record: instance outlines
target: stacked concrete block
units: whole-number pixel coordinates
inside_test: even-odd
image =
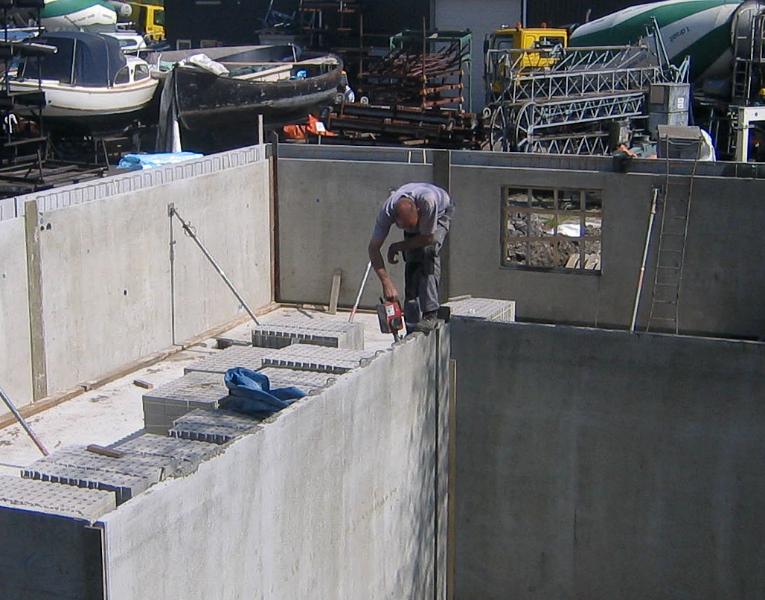
[[[169,464],[173,464],[173,471],[166,474],[169,476],[184,476],[194,472],[201,462],[219,453],[218,448],[205,440],[196,441],[152,434],[146,434],[120,441],[109,447],[113,449],[132,454],[160,457],[172,460]],[[214,414],[209,411],[198,411],[207,414]]]
[[[263,366],[262,361],[263,357],[273,353],[273,349],[248,346],[243,346],[235,345],[213,354],[192,364],[184,369],[185,373],[198,372],[221,374],[225,374],[228,369],[236,367],[244,367],[253,370],[258,370]]]
[[[305,344],[294,344],[265,355],[262,360],[264,367],[286,367],[301,370],[315,371],[336,374],[342,374],[365,364],[374,357],[374,351],[354,350],[335,348],[326,348]]]
[[[328,374],[277,367],[266,367],[258,371],[269,378],[269,382],[271,389],[276,388],[292,386],[297,388],[307,394],[319,391],[329,386],[334,382],[334,378]]]
[[[119,459],[91,453],[79,446],[60,450],[37,461],[22,471],[22,477],[80,487],[111,491],[115,492],[117,505],[144,491],[154,484],[162,480],[169,473],[174,473],[177,469],[177,464],[173,458],[133,454],[127,454]]]
[[[224,444],[248,433],[252,433],[258,429],[259,419],[250,416],[223,410],[210,411],[202,410],[195,410],[176,420],[169,432],[170,436],[183,440],[197,440],[201,443]]]
[[[0,476],[0,507],[26,511],[31,511],[82,519],[92,523],[102,516],[116,507],[115,492],[95,489],[83,489],[67,485],[9,476]]]
[[[447,303],[451,310],[451,316],[458,317],[463,317],[503,322],[515,322],[515,301],[484,298],[466,298],[468,299],[457,300]]]
[[[281,348],[296,343],[357,350],[362,350],[364,346],[364,328],[362,323],[350,323],[346,321],[295,319],[283,318],[252,327],[252,345],[260,347]]]
[[[176,419],[197,408],[214,409],[218,407],[219,401],[228,395],[228,390],[225,385],[223,375],[210,373],[192,372],[146,393],[143,397],[144,421],[146,431],[150,433],[165,435]]]

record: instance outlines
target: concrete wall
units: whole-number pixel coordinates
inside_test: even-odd
[[[431,8],[435,28],[443,30],[464,30],[469,29],[472,33],[472,102],[471,111],[480,113],[485,104],[485,91],[483,78],[484,62],[483,43],[486,35],[494,31],[503,24],[512,26],[523,18],[523,0],[474,0],[467,2],[460,0],[433,0]]]
[[[452,356],[457,362],[457,598],[654,599],[752,599],[765,597],[765,523],[761,508],[765,499],[765,480],[759,458],[765,455],[765,350],[764,344],[524,324],[502,324],[456,319],[452,321]]]
[[[30,330],[27,279],[27,263],[25,241],[25,224],[23,218],[14,218],[0,222],[0,305],[0,385],[11,397],[18,406],[31,402],[32,392]],[[8,412],[2,404],[0,415]]]
[[[103,572],[101,531],[91,527],[89,521],[51,514],[3,507],[0,514],[0,570],[3,574],[0,591],[3,598],[45,600],[103,600]]]
[[[450,296],[465,294],[517,300],[518,319],[623,329],[630,325],[654,187],[666,188],[665,162],[637,160],[627,173],[618,171],[611,160],[585,157],[558,157],[452,151],[450,168],[440,170],[438,181],[449,181],[456,212],[452,227],[444,285]],[[351,304],[366,260],[365,250],[375,213],[389,188],[414,179],[436,180],[435,153],[425,153],[425,165],[409,162],[422,155],[401,149],[374,149],[327,147],[290,147],[279,150],[280,274],[282,300],[326,302],[333,269],[341,266],[352,286],[344,286],[341,303]],[[682,332],[719,336],[756,338],[765,334],[765,319],[758,298],[765,296],[765,280],[756,267],[765,260],[760,230],[765,226],[764,181],[736,175],[738,166],[722,164],[700,166],[693,183],[691,211],[678,321]],[[501,266],[501,189],[508,186],[599,189],[603,196],[602,270],[600,274],[531,271]],[[674,208],[683,208],[690,191],[689,166],[677,160],[671,167],[669,199]],[[638,323],[644,330],[650,305],[659,226],[656,221]],[[373,305],[379,287],[374,280],[363,301]]]
[[[269,304],[273,299],[269,165],[262,146],[230,152],[143,173],[132,173],[33,195],[39,210],[39,247],[41,270],[43,361],[48,386],[39,397],[95,379],[130,362],[189,339],[246,314],[191,238],[184,234],[179,222],[168,215],[168,205],[173,204],[183,218],[191,222],[200,238],[253,309]],[[0,282],[0,345],[7,358],[0,365],[0,380],[21,406],[31,401],[30,333],[24,219],[10,216],[26,209],[21,196],[0,225],[0,249],[4,257]]]
[[[328,303],[334,269],[342,270],[340,304],[353,305],[368,260],[367,247],[379,207],[392,190],[410,181],[433,182],[433,166],[418,164],[394,164],[367,162],[352,163],[328,161],[296,161],[286,160],[279,163],[279,243],[280,301]],[[361,302],[367,306],[377,304],[381,291],[379,282],[372,272]],[[403,268],[401,264],[391,266],[391,274],[403,295]]]
[[[196,474],[157,485],[103,517],[108,598],[112,600],[143,598],[227,599],[364,598],[445,598],[446,425],[448,417],[448,333],[444,329],[429,336],[416,335],[374,359],[368,366],[341,377],[321,395],[307,397],[282,412],[256,432],[236,441],[221,455],[201,464]]]

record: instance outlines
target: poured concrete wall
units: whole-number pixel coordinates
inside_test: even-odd
[[[408,180],[450,181],[450,193],[456,205],[443,284],[450,296],[468,295],[516,300],[518,319],[626,329],[630,325],[654,188],[665,189],[667,182],[663,161],[641,161],[628,173],[618,172],[610,159],[461,152],[451,152],[451,167],[435,178],[434,153],[425,153],[425,165],[410,164],[415,152],[398,149],[320,147],[280,149],[279,167],[280,261],[281,298],[326,303],[333,270],[340,266],[351,285],[344,285],[340,303],[351,304],[366,261],[366,247],[377,207],[383,202],[387,189]],[[761,232],[765,224],[764,180],[736,176],[737,169],[723,163],[700,166],[694,181],[678,322],[681,332],[718,336],[757,338],[765,334],[765,317],[758,298],[765,297],[765,280],[756,266],[765,261]],[[501,204],[503,186],[602,190],[603,199],[602,273],[549,272],[501,266]],[[691,191],[690,165],[673,162],[668,195],[673,206],[682,210]],[[646,328],[660,223],[656,220],[638,321],[639,328]],[[379,286],[373,277],[363,303],[374,304]],[[393,228],[391,242],[401,235]]]
[[[128,362],[194,336],[243,314],[242,308],[190,238],[184,234],[177,220],[173,220],[174,260],[171,273],[169,204],[173,203],[183,218],[192,222],[200,238],[252,307],[267,305],[272,297],[267,162],[263,162],[66,208],[44,212],[41,239],[44,314],[49,390],[60,389],[105,373]]]
[[[202,464],[194,474],[157,485],[103,517],[107,590],[109,600],[144,598],[227,599],[365,598],[445,598],[445,530],[448,369],[448,332],[442,330],[429,336],[414,336],[374,359],[369,365],[344,376],[320,395],[307,397],[282,412],[256,432],[236,441],[222,454]]]
[[[431,165],[359,162],[283,160],[279,166],[279,241],[280,301],[328,303],[334,269],[343,271],[339,301],[341,305],[353,305],[368,259],[367,248],[379,207],[392,190],[410,181],[433,182],[433,169]],[[374,273],[370,273],[369,283],[362,298],[362,304],[368,306],[376,304],[381,292],[380,285]],[[399,265],[390,265],[390,272],[403,295],[403,267]],[[396,236],[395,227],[390,234]]]
[[[185,341],[247,314],[192,240],[167,213],[171,203],[191,225],[253,310],[273,301],[269,165],[263,146],[233,151],[146,172],[129,173],[13,199],[13,206],[0,215],[0,309],[0,381],[19,406],[32,402],[32,379],[38,380],[37,399],[97,378],[138,359]],[[40,302],[29,310],[31,277],[27,275],[27,245],[40,255]],[[33,205],[28,200],[36,201],[39,225],[36,240],[26,240],[23,212]],[[37,370],[31,366],[30,313],[37,319],[40,341]]]
[[[25,225],[23,217],[0,221],[0,385],[19,406],[29,403],[32,397],[31,354],[29,313],[27,279],[27,259],[25,243]],[[0,415],[7,412],[3,404],[0,408]]]
[[[452,319],[452,356],[457,362],[457,599],[553,598],[624,599],[752,599],[765,597],[765,524],[761,508],[765,500],[765,477],[760,466],[765,447],[765,344],[652,335],[527,324],[504,324]]]
[[[89,521],[52,514],[7,508],[0,509],[0,572],[4,573],[0,584],[0,594],[3,598],[45,600],[102,600],[104,596],[101,530],[90,527]]]

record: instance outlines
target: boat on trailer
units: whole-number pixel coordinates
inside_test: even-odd
[[[43,56],[26,58],[19,65],[15,76],[8,81],[11,92],[27,92],[43,90],[46,101],[39,115],[33,109],[19,110],[21,115],[33,117],[42,116],[47,128],[54,131],[95,133],[118,130],[143,116],[152,102],[159,82],[151,76],[148,63],[139,57],[123,55],[118,40],[102,34],[74,31],[49,32],[34,39],[35,43],[55,47],[58,51]]]

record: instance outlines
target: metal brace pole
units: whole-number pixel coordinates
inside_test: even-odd
[[[349,322],[352,322],[354,318],[358,308],[371,268],[371,261],[369,261],[366,267],[365,273],[362,279],[356,299],[352,310],[349,318]]]
[[[22,427],[26,432],[44,456],[48,456],[49,452],[46,448],[33,432],[25,420],[21,415],[9,397],[0,386],[0,396],[8,408]]]
[[[633,311],[630,329],[631,334],[635,332],[638,310],[643,287],[645,271],[652,232],[657,206],[657,200],[659,191],[658,187],[654,187],[653,192],[651,208],[645,242],[635,299],[633,307]],[[666,200],[664,209],[666,210]],[[657,266],[658,269],[658,261]]]
[[[226,275],[222,269],[199,239],[196,234],[190,223],[184,220],[179,214],[172,204],[169,204],[168,210],[171,217],[174,216],[179,220],[185,233],[194,241],[211,264],[218,273],[234,295],[250,316],[257,326],[260,324],[253,312]]]

